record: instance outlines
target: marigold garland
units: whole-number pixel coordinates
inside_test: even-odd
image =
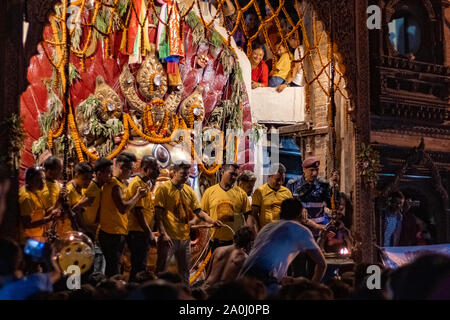
[[[167,109],[165,110],[165,114],[161,125],[159,129],[157,130],[157,134],[161,136],[161,137],[165,137],[167,133],[169,120],[169,113]]]
[[[71,109],[71,107],[69,113],[68,117],[68,121],[71,135],[74,140],[76,152],[79,160],[81,162],[85,161],[84,160],[81,144],[83,144],[82,143],[79,137],[78,132],[74,118]]]
[[[129,130],[128,121],[125,120],[125,116],[124,119],[123,123],[124,127],[124,134],[121,141],[119,145],[111,154],[107,156],[108,159],[112,159],[116,157],[122,150],[125,146],[128,141],[129,137]]]
[[[48,145],[49,149],[52,149],[53,147],[53,139],[56,138],[60,137],[62,135],[64,127],[64,121],[61,121],[59,128],[56,133],[53,133],[53,129],[49,129],[48,136]]]
[[[202,264],[195,274],[191,277],[189,281],[191,285],[197,278],[198,278],[205,268],[209,261],[212,255],[210,250],[207,256]]]
[[[128,114],[124,114],[124,126],[126,121],[127,122],[128,122],[130,126],[139,136],[148,141],[154,143],[159,144],[168,143],[172,141],[173,132],[170,137],[165,138],[161,138],[149,136],[142,132],[134,122],[131,118],[131,116],[127,113]]]
[[[197,104],[192,104],[194,105],[191,105],[188,111],[188,124],[189,128],[193,128],[194,126],[195,120],[198,120],[199,117],[194,115],[194,110],[195,108],[199,108],[201,107]]]

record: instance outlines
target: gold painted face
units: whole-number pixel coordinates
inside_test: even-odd
[[[106,121],[114,117],[118,118],[122,114],[123,104],[119,96],[105,81],[102,76],[98,76],[96,80],[96,86],[94,94],[95,98],[100,102],[100,106],[98,112],[99,117],[102,121]]]

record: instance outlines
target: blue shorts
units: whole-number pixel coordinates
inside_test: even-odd
[[[277,87],[285,82],[285,80],[283,78],[275,76],[273,76],[269,78],[269,87]]]

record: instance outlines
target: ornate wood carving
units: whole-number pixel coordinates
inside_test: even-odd
[[[372,146],[378,151],[379,151],[384,160],[384,165],[391,167],[395,165],[398,166],[398,162],[402,162],[409,157],[411,153],[411,149],[407,148],[392,146],[381,146],[376,144]],[[427,154],[433,162],[435,164],[447,164],[450,168],[450,152],[447,153],[438,151],[427,151]],[[421,173],[425,173],[422,167],[417,167],[417,172]],[[442,167],[441,170],[442,173]]]
[[[384,52],[392,56],[398,55],[399,54],[394,48],[391,44],[389,40],[388,24],[392,19],[393,14],[394,16],[395,10],[397,5],[404,0],[393,0],[391,1],[383,1],[383,24]],[[434,31],[437,23],[436,14],[435,10],[433,8],[432,3],[428,0],[422,0],[421,2],[426,10],[428,19],[430,19],[431,25],[430,30]],[[434,37],[433,31],[431,36]]]
[[[29,62],[32,56],[38,53],[37,49],[38,45],[43,39],[43,31],[46,24],[48,24],[48,17],[50,13],[54,12],[54,5],[61,1],[55,0],[29,0],[26,7],[25,18],[29,25],[27,37],[25,45],[25,69],[28,69]]]
[[[380,102],[380,107],[377,113],[382,116],[388,116],[412,119],[417,120],[421,120],[437,122],[441,122],[441,123],[450,119],[450,111],[444,106],[421,103],[422,102],[402,101],[403,102],[398,101],[398,97],[383,97]],[[450,130],[450,128],[442,128],[442,131],[446,129]]]
[[[425,150],[425,145],[424,140],[422,137],[420,144],[412,150],[408,156],[404,161],[403,165],[399,168],[393,181],[389,184],[381,191],[380,198],[383,199],[387,199],[388,194],[393,191],[398,189],[399,184],[401,180],[405,174],[407,169],[413,165],[418,164],[424,165],[430,169],[433,179],[434,188],[441,198],[442,204],[446,214],[450,214],[450,209],[449,196],[447,192],[442,183],[442,180],[439,171],[432,158]]]
[[[433,156],[429,152],[425,152],[425,145],[423,137],[419,145],[411,150],[403,162],[402,166],[398,169],[394,179],[390,184],[386,185],[379,195],[379,199],[382,201],[386,200],[390,192],[397,190],[401,180],[404,176],[407,170],[414,165],[422,165],[426,167],[430,170],[432,176],[434,189],[440,197],[444,215],[443,220],[446,226],[448,226],[449,221],[450,207],[449,196],[447,190],[443,185],[440,173],[438,168],[433,160]],[[449,232],[447,227],[444,235],[444,239],[448,239]]]

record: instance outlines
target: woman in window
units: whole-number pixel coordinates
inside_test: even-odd
[[[263,46],[258,44],[252,48],[252,52],[249,58],[251,63],[252,71],[252,89],[259,87],[268,87],[268,80],[269,70],[267,65],[263,59],[265,55],[265,51]]]

